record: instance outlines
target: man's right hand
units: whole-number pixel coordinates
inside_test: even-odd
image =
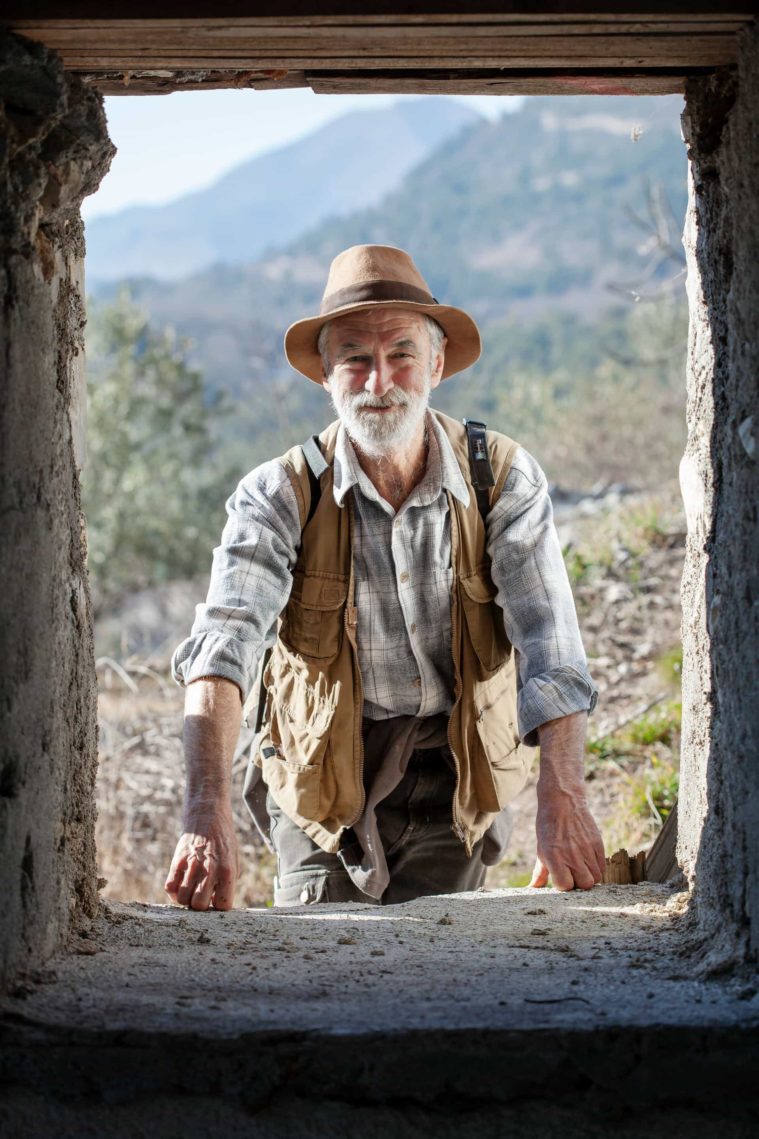
[[[204,816],[185,817],[185,829],[178,842],[165,885],[166,891],[174,903],[196,910],[208,910],[210,906],[218,910],[228,910],[233,907],[238,868],[237,843],[231,811]]]
[[[194,681],[187,686],[183,736],[187,773],[187,783],[183,816],[183,828],[164,887],[173,902],[197,910],[207,910],[211,905],[218,910],[232,909],[238,869],[237,845],[230,798],[231,773],[234,751],[240,728],[242,707],[241,692],[236,684],[222,677],[209,676]]]

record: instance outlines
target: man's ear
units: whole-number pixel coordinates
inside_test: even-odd
[[[330,382],[328,377],[324,371],[322,371],[322,385],[325,390],[331,395],[331,387]]]
[[[430,385],[431,389],[437,387],[441,381],[444,364],[445,352],[445,347],[448,339],[444,337],[440,348],[434,358],[431,369],[431,378]]]

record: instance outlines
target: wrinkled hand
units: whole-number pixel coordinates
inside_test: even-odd
[[[562,892],[578,888],[587,890],[602,880],[605,861],[603,841],[583,795],[571,796],[564,793],[539,795],[536,826],[538,854],[530,887],[545,887],[550,876],[554,886]]]
[[[165,885],[165,889],[172,901],[195,910],[208,910],[210,906],[218,910],[228,910],[233,907],[238,868],[237,842],[231,812],[216,812],[204,815],[186,816],[184,823],[185,829],[178,842]]]

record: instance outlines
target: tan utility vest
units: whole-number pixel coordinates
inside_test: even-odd
[[[275,801],[325,852],[339,849],[341,832],[356,823],[364,808],[362,722],[363,694],[358,662],[352,538],[354,523],[352,495],[338,508],[333,495],[333,460],[339,423],[333,423],[319,437],[328,470],[320,477],[321,496],[309,523],[310,489],[308,465],[299,446],[282,457],[297,497],[303,530],[290,598],[280,620],[277,638],[264,678],[267,690],[265,720],[254,758]],[[495,604],[484,527],[472,483],[465,427],[447,416],[432,412],[451,443],[470,494],[467,508],[449,493],[452,568],[451,622],[455,688],[447,735],[458,775],[453,804],[453,828],[469,852],[499,812],[524,786],[534,752],[520,744],[517,723],[515,655],[505,635],[502,610]],[[496,480],[489,497],[492,506],[502,490],[517,445],[505,436],[488,431],[489,456]]]

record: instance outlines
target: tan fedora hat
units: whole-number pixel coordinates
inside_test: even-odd
[[[408,253],[395,247],[376,245],[356,245],[342,252],[332,262],[319,316],[298,320],[288,328],[284,340],[285,354],[292,367],[320,385],[323,378],[322,364],[317,345],[320,330],[328,320],[354,312],[382,307],[406,309],[428,314],[441,325],[447,338],[442,379],[463,370],[475,362],[481,353],[480,333],[475,322],[463,310],[438,303]]]

